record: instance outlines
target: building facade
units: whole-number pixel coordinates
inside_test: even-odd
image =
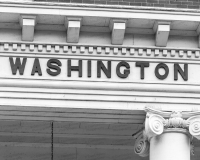
[[[121,160],[191,160],[198,160],[200,155],[200,105],[200,41],[199,37],[200,31],[200,13],[199,8],[200,4],[198,0],[93,0],[0,0],[0,116],[0,159],[5,160]]]

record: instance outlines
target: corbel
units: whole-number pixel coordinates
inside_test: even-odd
[[[155,42],[156,46],[161,47],[166,47],[167,45],[169,34],[170,30],[170,26],[171,22],[161,21],[156,21],[153,27],[154,33],[156,34],[155,38]]]
[[[111,19],[110,22],[109,27],[112,33],[111,39],[111,43],[114,45],[122,45],[123,43],[125,33],[126,27],[126,21],[128,20],[122,19]]]
[[[21,15],[20,18],[20,24],[22,28],[22,41],[33,41],[34,39],[34,31],[36,24],[36,16],[32,15]]]
[[[79,37],[81,25],[81,22],[82,18],[78,17],[80,18],[76,17],[65,17],[65,26],[67,30],[67,42],[70,43],[78,43],[79,41]]]

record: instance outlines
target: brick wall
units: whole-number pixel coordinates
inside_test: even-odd
[[[113,5],[119,5],[136,6],[144,6],[157,7],[174,8],[180,8],[195,9],[199,9],[200,7],[200,0],[33,0],[36,2],[50,2],[67,3],[77,3],[92,4],[96,4]]]

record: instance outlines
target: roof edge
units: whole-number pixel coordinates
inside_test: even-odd
[[[139,6],[135,6],[117,5],[112,5],[94,4],[70,3],[66,3],[58,2],[60,3],[54,2],[34,2],[31,0],[22,0],[18,1],[14,0],[4,1],[6,0],[0,0],[0,4],[15,4],[36,5],[51,6],[74,7],[84,7],[97,8],[114,9],[124,9],[131,10],[129,9],[136,10],[143,10],[160,11],[164,11],[181,12],[200,13],[200,9],[193,9],[177,8],[173,8],[155,7]]]

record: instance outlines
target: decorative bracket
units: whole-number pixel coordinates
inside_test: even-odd
[[[153,29],[156,34],[156,37],[155,42],[156,46],[162,47],[166,47],[167,45],[169,35],[170,29],[170,23],[172,22],[155,22]]]
[[[34,39],[34,30],[36,23],[36,16],[32,15],[21,15],[20,18],[20,24],[22,27],[22,41],[33,41]]]
[[[79,41],[79,37],[81,25],[81,22],[82,18],[78,17],[80,18],[76,17],[66,17],[65,20],[65,26],[67,29],[67,42],[70,43],[78,43]]]
[[[109,26],[111,31],[112,31],[111,43],[115,45],[121,45],[123,44],[124,36],[126,28],[126,21],[128,20],[120,19],[112,19],[110,22]]]

